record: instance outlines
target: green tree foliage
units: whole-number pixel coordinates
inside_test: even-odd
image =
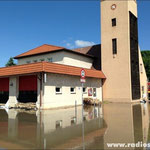
[[[14,63],[14,59],[11,57],[10,58],[6,64],[5,66],[8,67],[9,66],[13,66],[17,64]]]
[[[147,76],[150,82],[150,51],[146,50],[148,51],[141,51],[142,56],[144,64],[146,71]]]

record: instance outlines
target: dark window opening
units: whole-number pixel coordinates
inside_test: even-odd
[[[19,102],[26,103],[33,102],[31,103],[36,103],[37,101],[37,91],[19,91],[19,94],[17,99]]]
[[[58,120],[57,122],[56,120],[56,130],[58,128],[62,128],[62,120]]]
[[[113,54],[117,54],[117,39],[115,38],[116,39],[112,39],[112,44]]]
[[[61,93],[61,87],[56,87],[55,89],[56,93]]]
[[[112,26],[116,26],[116,18],[113,18],[112,21]]]
[[[71,87],[70,90],[71,93],[75,93],[75,88],[73,87]]]
[[[83,89],[83,93],[86,93],[86,87],[83,87],[82,91]]]
[[[0,103],[6,104],[9,98],[9,92],[7,91],[0,91]]]

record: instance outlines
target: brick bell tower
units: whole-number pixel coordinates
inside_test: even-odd
[[[140,62],[143,66],[143,61],[139,62],[141,56],[138,44],[138,36],[137,13],[137,4],[136,0],[126,0],[122,1],[118,0],[112,1],[114,0],[102,0],[101,3],[101,41],[102,63],[102,70],[106,76],[106,80],[103,86],[103,99],[107,101],[118,102],[132,102],[141,99],[141,89],[140,68]],[[144,76],[144,82],[146,82],[146,76]]]

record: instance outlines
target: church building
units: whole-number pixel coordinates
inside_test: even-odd
[[[76,104],[81,105],[82,103],[82,92],[83,90],[83,98],[89,98],[96,99],[100,101],[121,102],[137,102],[141,100],[143,94],[147,94],[147,78],[138,42],[138,31],[137,8],[137,4],[136,0],[127,1],[129,0],[122,1],[116,0],[117,1],[101,0],[101,44],[92,46],[74,49],[72,50],[62,47],[45,44],[30,50],[15,57],[14,58],[18,60],[18,64],[15,66],[0,68],[0,103],[6,103],[6,107],[14,107],[19,102],[27,103],[28,102],[32,102],[36,103],[37,108],[42,109],[73,106]],[[86,73],[86,81],[82,90],[80,78],[80,72],[83,67]]]

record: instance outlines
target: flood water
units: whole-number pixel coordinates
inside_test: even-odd
[[[88,107],[84,108],[84,124],[82,124],[82,107],[63,109],[54,110],[30,111],[17,110],[9,109],[11,110],[0,109],[0,149],[59,149],[117,149],[126,149],[128,148],[113,148],[108,147],[108,144],[113,143],[136,143],[140,142],[145,143],[149,143],[150,141],[149,121],[150,105],[148,104],[117,104],[111,103],[109,104],[105,104],[100,107]],[[149,148],[139,148],[132,147],[127,149],[147,149]]]

